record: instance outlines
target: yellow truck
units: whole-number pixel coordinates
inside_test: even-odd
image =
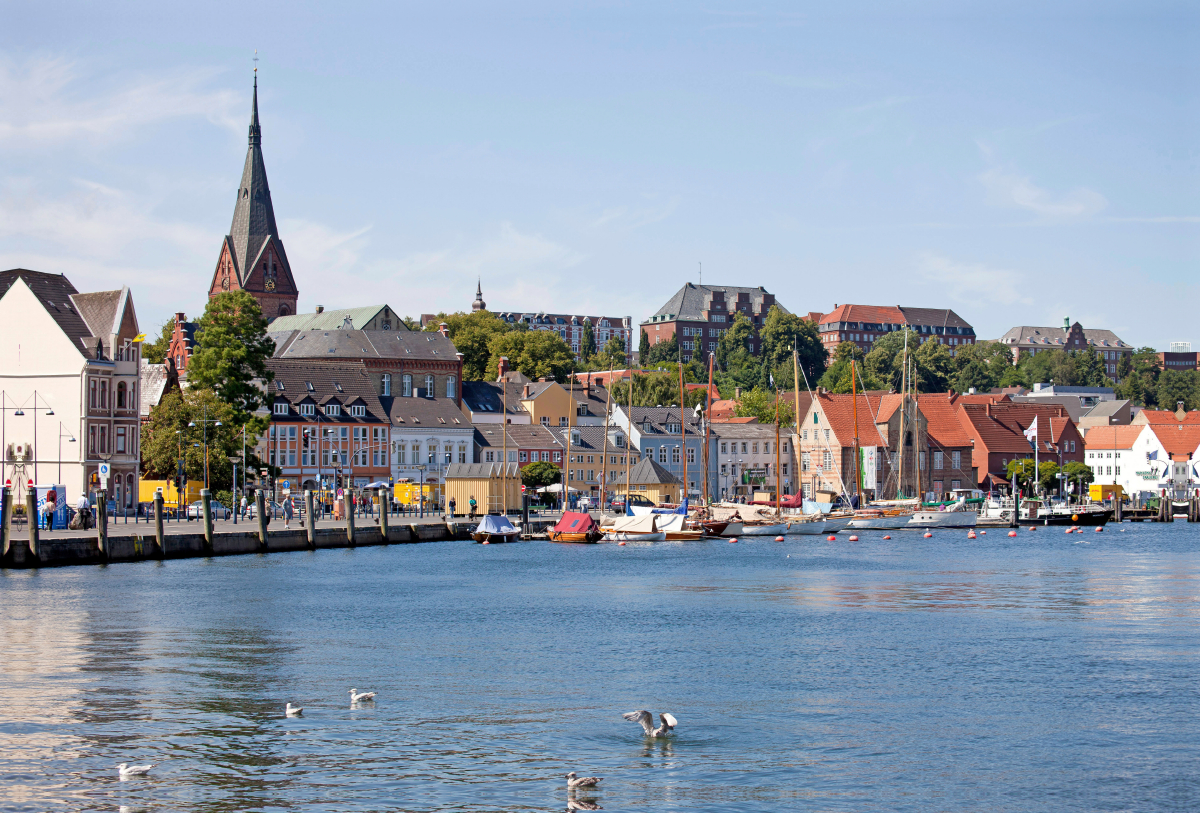
[[[165,504],[169,506],[178,504],[179,496],[173,480],[154,480],[142,479],[139,485],[139,501],[148,503],[153,501],[155,492],[162,491]],[[189,480],[184,486],[183,504],[188,505],[200,499],[200,493],[203,483],[199,480]]]
[[[441,493],[441,484],[427,484],[423,486],[418,482],[407,482],[401,481],[394,484],[394,498],[400,503],[406,505],[417,505],[420,501],[420,497],[423,488],[426,506],[440,501]]]
[[[1102,502],[1112,496],[1115,500],[1124,500],[1123,486],[1114,484],[1096,484],[1094,483],[1089,486],[1089,498],[1094,502]]]

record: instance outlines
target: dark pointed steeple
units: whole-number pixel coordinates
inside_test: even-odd
[[[234,213],[223,256],[228,256],[229,270],[223,267],[224,259],[219,262],[209,296],[238,287],[256,295],[268,319],[281,315],[294,313],[298,295],[288,260],[278,232],[261,146],[261,133],[257,97],[257,72],[255,68],[251,118],[249,127],[248,150],[240,183],[238,187]]]

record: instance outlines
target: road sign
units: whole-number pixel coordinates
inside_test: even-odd
[[[290,480],[279,480],[279,487],[285,489],[290,489]]]
[[[100,477],[106,479],[110,476],[110,464],[107,462],[103,462],[99,464],[98,471]]]

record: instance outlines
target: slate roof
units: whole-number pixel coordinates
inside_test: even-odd
[[[271,321],[270,328],[271,333],[279,333],[297,330],[324,330],[341,329],[348,317],[354,327],[360,328],[368,323],[386,309],[395,312],[387,304],[331,310],[326,310],[320,313],[312,312],[278,317]],[[407,326],[397,317],[393,322],[393,330],[408,330]]]
[[[951,309],[941,309],[899,306],[899,309],[904,316],[907,324],[912,325],[925,325],[966,328],[973,332],[972,326]]]
[[[680,419],[680,411],[678,407],[643,407],[633,406],[632,411],[632,423],[643,434],[656,434],[679,435],[679,431],[667,432],[666,425],[670,423],[678,423]],[[689,434],[695,434],[699,428],[698,419],[692,409],[686,409],[683,414],[686,419]],[[630,413],[627,405],[618,407],[622,413]],[[644,427],[649,420],[649,431]]]
[[[565,443],[560,443],[557,437],[549,428],[539,425],[511,425],[507,426],[507,445],[510,450],[528,449],[543,450],[565,448]],[[475,424],[474,429],[474,442],[479,446],[484,448],[501,449],[504,443],[501,424]]]
[[[724,292],[727,311],[721,312],[733,312],[732,304],[736,302],[739,294],[744,293],[748,294],[754,315],[759,313],[765,296],[771,295],[762,287],[716,286],[687,283],[655,312],[654,316],[674,315],[670,318],[681,320],[703,320],[703,311],[707,310],[713,292],[718,291]],[[785,313],[790,313],[777,301],[773,303]]]
[[[628,482],[625,476],[625,472],[621,471],[618,477],[614,479],[610,485],[623,485],[627,482],[634,485],[653,484],[679,484],[683,481],[675,475],[648,457],[643,457],[630,468]]]
[[[570,427],[572,431],[578,433],[578,442],[572,440],[571,447],[572,455],[578,451],[604,453],[605,447],[605,431],[603,426],[586,425]],[[609,438],[607,446],[610,454],[617,454],[624,453],[628,447],[628,442],[623,431],[617,426],[609,424]],[[552,432],[559,443],[566,449],[568,427],[546,427]],[[618,447],[613,440],[618,437],[622,438],[625,445]]]
[[[0,297],[7,293],[17,278],[22,279],[69,339],[86,357],[95,358],[97,340],[101,341],[104,350],[111,355],[111,335],[120,329],[116,322],[121,304],[128,295],[127,286],[119,290],[80,294],[64,275],[43,273],[24,269],[11,269],[0,273]]]
[[[261,148],[261,138],[257,102],[257,86],[255,77],[248,150],[238,193],[232,223],[227,237],[239,281],[244,284],[257,259],[269,240],[273,240],[287,277],[292,278],[290,266],[278,231]]]
[[[457,361],[457,351],[450,339],[436,332],[390,331],[375,330],[369,331],[334,328],[285,331],[281,332],[271,331],[267,335],[276,342],[275,358],[290,359],[346,359],[391,358],[400,359]]]
[[[267,400],[270,405],[281,399],[289,402],[289,416],[273,416],[274,420],[317,422],[318,416],[323,424],[373,424],[389,422],[389,417],[376,392],[365,365],[360,362],[322,364],[318,365],[272,358],[266,365],[274,374],[274,380],[267,385]],[[366,407],[366,416],[354,418],[345,407],[337,417],[327,417],[318,409],[314,416],[301,416],[295,407],[304,400],[310,400],[316,405],[334,400],[344,405],[360,402]],[[306,387],[312,383],[312,392]]]
[[[1029,347],[1050,347],[1065,348],[1066,334],[1062,327],[1044,326],[1015,326],[1000,337],[997,341],[1008,346]],[[1119,348],[1131,350],[1131,345],[1125,343],[1110,330],[1082,328],[1084,336],[1091,346],[1098,348]]]
[[[413,429],[458,429],[466,432],[472,429],[471,424],[452,398],[395,397],[381,397],[380,401],[387,410],[391,424],[396,430]]]
[[[502,395],[501,384],[497,382],[477,381],[464,381],[462,389],[462,402],[472,413],[491,414],[499,414],[505,405]],[[527,414],[521,403],[522,384],[518,383],[505,384],[507,391],[507,415]]]
[[[1115,425],[1107,427],[1099,427],[1089,431],[1085,439],[1085,448],[1090,450],[1101,449],[1109,450],[1124,449],[1131,449],[1138,438],[1147,427],[1144,426]]]
[[[772,440],[777,432],[774,423],[767,424],[747,421],[737,418],[738,422],[721,422],[712,424],[712,437],[722,439]],[[781,439],[790,434],[792,430],[791,426],[780,427]]]

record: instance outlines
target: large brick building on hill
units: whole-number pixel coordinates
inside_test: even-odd
[[[976,343],[974,328],[952,310],[898,306],[872,306],[844,304],[835,306],[834,310],[826,314],[810,313],[808,317],[817,323],[822,342],[831,355],[842,342],[853,342],[865,352],[869,352],[874,342],[888,333],[908,328],[920,334],[922,342],[932,340],[946,344],[953,356],[959,346]]]
[[[745,314],[755,330],[748,350],[756,355],[761,347],[758,333],[772,306],[777,306],[788,313],[765,288],[700,285],[688,282],[653,315],[639,326],[646,332],[651,346],[677,337],[680,344],[680,353],[683,360],[704,359],[716,350],[718,341],[738,313]]]

